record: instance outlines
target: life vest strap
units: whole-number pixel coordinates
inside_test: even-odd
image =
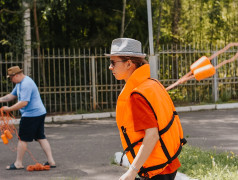
[[[132,145],[128,136],[126,132],[126,128],[123,126],[121,126],[121,129],[124,137],[126,141],[128,147],[127,147],[131,154],[134,159],[135,159],[136,156]]]
[[[161,147],[164,153],[168,160],[167,163],[168,164],[172,162],[172,159],[165,144],[162,138],[160,136],[159,140],[161,144]]]
[[[123,156],[130,150],[129,145],[123,152],[122,157],[121,155],[120,166],[122,166],[123,160]],[[143,141],[143,138],[141,138],[141,139],[131,144],[131,147],[134,148],[138,143]]]
[[[124,150],[122,154],[120,162],[120,166],[122,166],[123,160],[124,155],[128,152],[125,150]]]
[[[160,136],[169,130],[169,129],[172,125],[174,121],[175,117],[175,115],[178,115],[176,111],[173,111],[173,116],[169,123],[168,124],[165,128],[159,131],[159,134]]]
[[[187,142],[188,141],[184,138],[180,140],[183,146],[184,145],[187,143]]]
[[[177,158],[180,153],[182,149],[182,145],[180,145],[179,148],[173,157],[171,157],[171,162],[169,162],[169,160],[166,162],[165,163],[154,166],[153,166],[146,168],[141,168],[139,174],[138,172],[139,176],[143,177],[143,174],[147,174],[150,170],[151,171],[163,168],[168,164],[170,164],[173,160]]]
[[[169,123],[168,124],[165,128],[159,131],[159,134],[160,136],[169,130],[169,129],[172,125],[174,121],[175,115],[177,115],[179,114],[175,111],[173,111],[173,116]],[[145,98],[146,97],[142,95],[142,94],[138,92],[134,92],[130,95],[136,94],[140,95],[142,97],[146,100],[152,111],[154,115],[156,120],[158,120],[155,112],[152,106],[149,101]],[[153,78],[152,80],[154,80]]]
[[[172,118],[168,124],[165,128],[159,131],[159,132],[161,147],[164,153],[168,160],[167,162],[160,165],[157,165],[156,168],[159,167],[163,168],[165,166],[173,161],[173,158],[175,159],[178,155],[175,157],[176,154],[172,157],[171,157],[163,140],[161,136],[163,134],[167,132],[172,125],[174,121],[175,117],[175,115],[178,115],[176,111],[173,112],[173,116]],[[123,151],[120,162],[120,166],[122,166],[123,158],[124,155],[129,151],[135,160],[135,155],[134,148],[138,143],[143,141],[143,138],[133,143],[131,143],[129,138],[126,132],[126,127],[125,129],[123,125],[121,128],[121,129],[127,144],[127,148]],[[187,142],[185,138],[184,137],[181,141],[182,146],[183,145]],[[179,152],[180,153],[181,149]],[[180,146],[181,148],[181,145]]]
[[[144,95],[138,92],[133,92],[132,91],[131,96],[134,94],[137,94],[144,98],[145,101],[146,99],[146,101],[150,107],[153,113],[156,120],[157,120],[157,116],[151,104]]]

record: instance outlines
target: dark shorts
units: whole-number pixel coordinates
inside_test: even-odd
[[[34,138],[35,142],[36,141],[39,139],[44,139],[46,138],[44,132],[44,123],[46,114],[36,117],[21,117],[19,128],[19,136],[22,141],[28,142],[32,142]]]
[[[174,180],[176,176],[177,172],[176,170],[174,173],[161,175],[157,175],[151,178],[136,178],[139,180]]]
[[[151,180],[174,180],[177,172],[176,170],[175,172],[171,174],[157,175],[151,178]]]

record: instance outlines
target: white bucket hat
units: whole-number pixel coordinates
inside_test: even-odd
[[[139,57],[143,58],[147,55],[143,53],[142,54],[142,49],[141,42],[137,40],[129,38],[117,38],[112,41],[111,48],[111,53],[109,54],[104,54],[107,56],[126,56]]]

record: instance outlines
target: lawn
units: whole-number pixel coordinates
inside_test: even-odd
[[[214,150],[215,151],[209,151],[203,150],[199,148],[190,146],[189,145],[185,145],[179,157],[180,161],[182,165],[179,169],[179,172],[181,172],[192,178],[202,180],[233,180],[238,179],[238,156],[232,152],[218,153]]]

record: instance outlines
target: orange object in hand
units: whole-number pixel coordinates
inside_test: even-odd
[[[209,65],[206,65],[195,70],[194,69],[194,73],[195,79],[199,81],[206,78],[213,76],[216,72],[216,71],[213,65],[211,64],[207,64]]]
[[[1,137],[3,141],[4,144],[8,144],[8,140],[5,134],[2,134]]]
[[[209,64],[211,64],[210,60],[205,56],[203,56],[196,61],[190,66],[190,69],[194,75],[194,71],[197,69]]]
[[[5,130],[4,132],[5,136],[9,139],[12,139],[13,137],[13,136],[9,130]]]

